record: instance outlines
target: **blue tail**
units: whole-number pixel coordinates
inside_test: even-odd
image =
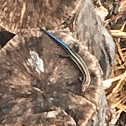
[[[52,38],[65,49],[69,51],[71,50],[68,45],[63,42],[63,41],[56,37],[53,33],[49,32],[46,30],[42,28],[39,28]]]

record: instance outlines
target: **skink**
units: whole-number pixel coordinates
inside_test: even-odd
[[[53,34],[54,33],[49,32],[43,28],[40,28],[40,30],[41,30],[45,33],[50,37],[56,41],[63,49],[64,47],[64,49],[68,54],[71,59],[77,66],[82,73],[83,75],[82,90],[83,92],[85,89],[85,85],[86,87],[89,86],[91,79],[90,78],[90,74],[87,66],[84,60],[85,59],[82,59],[80,55],[79,55],[74,51],[66,44]]]

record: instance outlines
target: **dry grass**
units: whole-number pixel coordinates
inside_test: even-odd
[[[115,63],[113,71],[112,78],[105,81],[104,80],[104,84],[106,88],[107,95],[107,99],[111,107],[116,109],[117,110],[121,110],[126,112],[126,47],[121,47],[122,42],[121,44],[120,39],[121,38],[126,38],[126,32],[123,32],[123,30],[125,26],[126,22],[125,21],[120,30],[110,30],[110,33],[111,31],[113,37],[117,37],[115,38],[116,52],[115,59]]]

